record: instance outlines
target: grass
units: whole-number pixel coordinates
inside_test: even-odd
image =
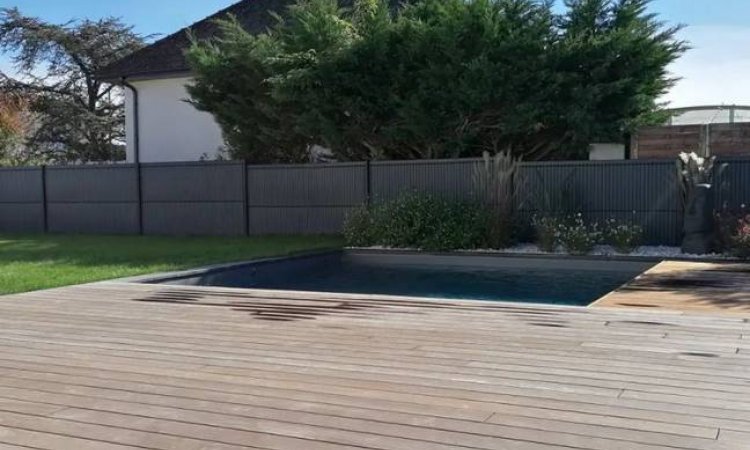
[[[342,245],[340,238],[329,236],[277,236],[242,238],[198,237],[89,236],[53,235],[0,235],[0,295],[158,272],[185,269],[210,264],[247,260],[255,258],[284,255],[296,252],[338,247]]]

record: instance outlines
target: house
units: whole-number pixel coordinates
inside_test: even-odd
[[[186,101],[188,97],[185,87],[191,80],[191,72],[183,52],[189,47],[188,28],[198,39],[208,39],[217,33],[216,19],[233,15],[250,32],[261,33],[274,23],[272,12],[282,13],[291,0],[243,0],[196,23],[164,38],[122,59],[99,72],[99,79],[125,86],[127,151],[127,162],[158,162],[191,161],[216,158],[223,145],[221,130],[211,115],[200,111]]]

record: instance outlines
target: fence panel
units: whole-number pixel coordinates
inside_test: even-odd
[[[310,234],[337,233],[341,231],[346,214],[354,208],[364,203],[367,197],[367,165],[363,163],[340,163],[320,165],[277,165],[247,166],[247,189],[249,232],[253,234],[290,234],[295,233]]]
[[[131,165],[108,165],[104,166],[77,166],[51,167],[47,169],[46,179],[49,231],[63,233],[121,234],[134,234],[139,232],[138,216],[137,177],[136,168]]]
[[[147,164],[142,165],[141,174],[143,206],[143,222],[144,234],[167,235],[244,235],[245,225],[244,196],[244,163],[234,162],[222,162],[220,163],[191,163]]]
[[[472,173],[479,159],[461,159],[455,160],[399,161],[374,162],[371,166],[371,174],[372,196],[374,200],[390,200],[402,193],[410,190],[429,193],[445,198],[457,200],[468,200],[472,194]]]
[[[695,152],[703,155],[706,143],[706,127],[702,125],[681,125],[679,126],[662,126],[641,128],[632,138],[631,145],[633,157],[639,159],[654,159],[673,160],[681,152]]]
[[[670,161],[658,162],[624,161],[608,162],[553,162],[523,164],[521,172],[523,199],[521,209],[526,217],[545,211],[550,211],[554,214],[582,213],[589,220],[603,221],[609,218],[641,224],[644,228],[646,243],[676,244],[680,240],[682,215],[678,186],[676,182],[674,163]]]
[[[339,233],[347,213],[369,199],[388,200],[410,190],[426,192],[446,198],[468,201],[472,195],[472,174],[478,159],[458,160],[400,161],[353,163],[247,166],[241,162],[146,164],[140,170],[142,204],[139,209],[139,170],[133,165],[86,166],[39,168],[0,168],[0,232],[39,232],[44,230],[44,172],[46,176],[47,228],[53,232],[98,233],[137,233],[142,219],[145,234],[188,235],[292,234]],[[639,223],[645,227],[647,242],[653,244],[676,244],[680,241],[682,214],[673,161],[635,161],[523,162],[518,180],[523,200],[518,207],[526,220],[536,213],[568,214],[580,212],[592,220],[616,219]],[[750,201],[750,159],[731,159],[717,194],[717,207],[726,204],[733,209]]]
[[[32,233],[44,231],[44,214],[42,168],[0,168],[0,232],[20,233],[18,232]]]
[[[719,162],[729,164],[720,179],[720,188],[717,197],[716,204],[717,208],[726,207],[732,210],[737,210],[742,205],[750,206],[750,159],[724,159]]]

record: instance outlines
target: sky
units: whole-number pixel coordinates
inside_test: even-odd
[[[660,19],[670,24],[681,24],[686,27],[680,33],[681,38],[690,42],[692,49],[670,67],[671,72],[682,80],[663,98],[673,107],[715,104],[739,104],[750,105],[750,84],[746,81],[750,75],[750,0],[652,0],[651,10],[659,15]],[[159,34],[167,35],[232,4],[235,0],[0,0],[0,7],[17,6],[24,14],[37,16],[52,22],[63,22],[73,18],[98,18],[108,16],[116,16],[135,26],[135,30],[145,35]],[[0,56],[0,70],[8,70],[9,66],[7,59]]]

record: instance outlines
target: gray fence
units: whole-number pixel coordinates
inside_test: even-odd
[[[370,199],[388,200],[411,189],[454,199],[469,199],[472,193],[472,172],[477,160],[396,161],[310,165],[270,165],[248,166],[239,162],[184,163],[23,168],[0,168],[0,232],[35,232],[179,235],[310,234],[339,232],[347,213]],[[674,179],[675,169],[672,161],[631,161],[583,162],[523,163],[518,181],[523,200],[518,207],[527,219],[539,212],[567,213],[580,212],[591,219],[613,218],[637,222],[645,226],[647,242],[654,244],[675,244],[681,235],[681,203]],[[736,207],[750,198],[750,160],[731,160],[716,202]]]

